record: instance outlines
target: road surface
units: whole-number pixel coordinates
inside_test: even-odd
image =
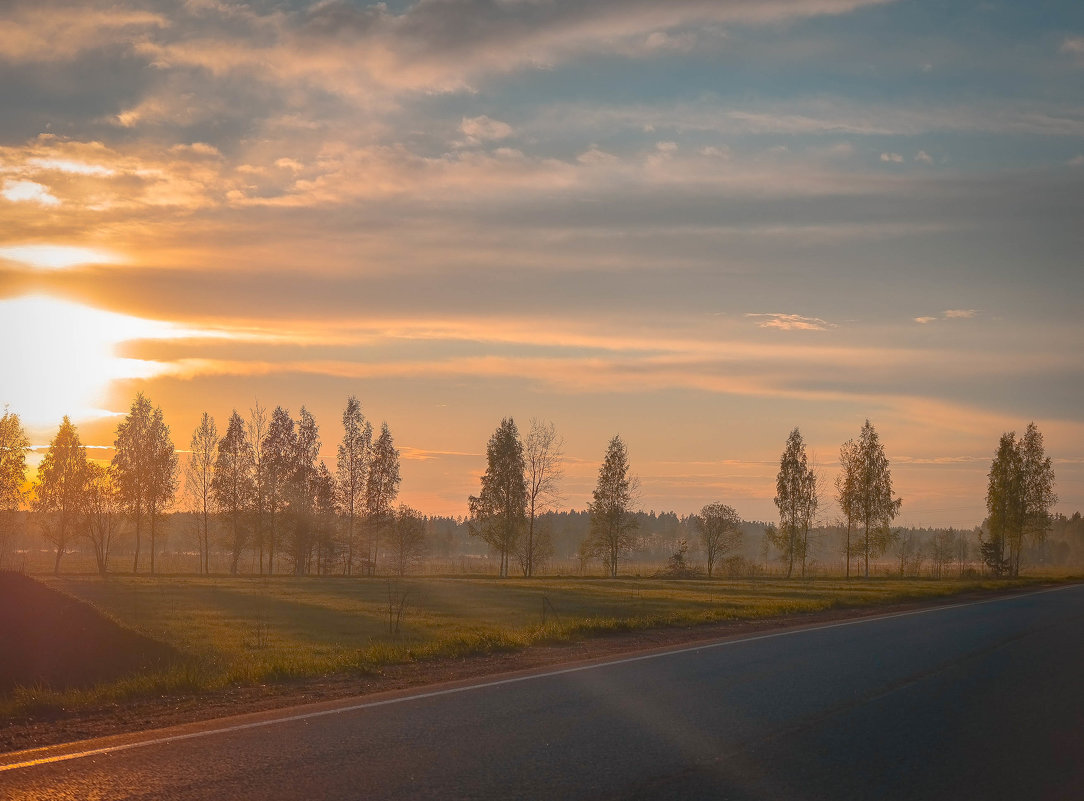
[[[824,799],[1084,799],[1084,586],[1076,586],[876,618],[799,628],[590,664],[225,720],[0,756],[0,799],[303,799],[452,798],[580,799],[643,798]]]

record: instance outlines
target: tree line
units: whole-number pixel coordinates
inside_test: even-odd
[[[400,486],[399,455],[385,422],[376,436],[356,397],[346,400],[334,474],[320,458],[319,426],[303,405],[296,420],[281,405],[270,412],[257,403],[245,419],[234,409],[221,436],[213,417],[203,412],[181,465],[162,412],[140,392],[116,430],[115,455],[107,467],[88,460],[75,426],[66,416],[45,453],[29,498],[46,540],[55,548],[54,571],[76,536],[90,541],[99,570],[104,574],[123,519],[129,520],[134,534],[133,572],[138,572],[145,537],[151,574],[155,572],[159,520],[175,501],[181,479],[195,522],[201,572],[208,572],[213,527],[222,530],[231,573],[237,573],[242,555],[249,552],[261,574],[276,572],[276,560],[298,576],[311,572],[374,575],[381,548],[397,572],[405,572],[424,555],[426,520],[419,511],[396,503]],[[498,575],[508,576],[514,565],[523,576],[534,576],[554,550],[549,531],[537,521],[559,506],[564,442],[551,422],[532,419],[525,440],[511,417],[503,419],[489,440],[479,494],[468,497],[467,531],[487,544],[498,557]],[[1042,544],[1051,526],[1055,476],[1040,433],[1032,422],[1019,440],[1012,431],[1002,436],[988,475],[986,537],[980,536],[981,559],[994,575],[1018,575],[1024,543]],[[832,497],[840,511],[846,576],[856,560],[867,578],[871,562],[896,544],[902,569],[910,546],[891,525],[903,503],[893,492],[890,465],[874,426],[867,419],[856,438],[843,443]],[[591,524],[576,553],[582,562],[598,560],[612,577],[637,544],[639,480],[631,473],[628,448],[619,434],[609,440],[587,510]],[[824,480],[811,460],[798,427],[786,439],[775,486],[778,523],[767,524],[763,535],[791,576],[809,569],[811,533],[827,498]],[[734,507],[719,501],[707,504],[686,521],[699,540],[708,576],[743,544],[743,521]],[[18,416],[6,410],[0,420],[0,512],[20,509],[29,443]],[[671,559],[674,574],[686,571],[684,545]],[[935,563],[943,563],[947,544],[933,555]]]
[[[356,397],[349,398],[343,414],[344,437],[337,449],[337,470],[334,476],[319,456],[321,442],[315,418],[302,406],[296,421],[281,405],[270,412],[257,403],[246,420],[234,409],[221,436],[214,419],[205,411],[192,435],[186,460],[182,467],[161,410],[140,392],[116,430],[113,459],[107,467],[89,460],[77,430],[66,415],[44,455],[30,496],[30,508],[36,513],[45,539],[55,548],[54,571],[77,536],[84,536],[92,545],[99,572],[104,574],[123,519],[130,521],[134,535],[133,573],[139,571],[145,537],[149,552],[149,571],[155,574],[159,523],[163,513],[175,503],[183,472],[185,493],[196,516],[200,571],[208,573],[212,519],[225,526],[231,573],[237,574],[242,553],[254,551],[260,574],[276,572],[276,557],[296,575],[340,567],[345,574],[375,572],[377,551],[386,546],[404,566],[419,557],[419,512],[404,505],[395,506],[400,486],[399,453],[385,422],[376,436]],[[7,509],[19,508],[29,442],[17,416],[6,411],[0,422],[0,461],[4,484],[0,492]]]

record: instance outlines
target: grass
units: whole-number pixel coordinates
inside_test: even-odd
[[[663,626],[686,626],[728,620],[753,620],[839,608],[879,605],[1036,583],[1039,578],[1013,581],[891,579],[847,580],[674,580],[639,578],[554,578],[544,579],[446,578],[370,579],[315,577],[217,577],[68,576],[43,580],[50,586],[88,602],[123,625],[175,646],[187,660],[166,670],[143,674],[85,690],[58,691],[43,687],[21,688],[0,701],[0,717],[26,715],[62,708],[77,708],[141,697],[199,693],[240,684],[256,684],[339,673],[373,673],[390,664],[518,650],[539,642],[555,642]]]

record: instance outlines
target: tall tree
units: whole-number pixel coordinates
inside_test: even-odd
[[[532,418],[525,446],[525,477],[527,497],[527,523],[526,534],[520,560],[524,576],[529,577],[533,575],[540,557],[544,560],[548,547],[544,541],[545,533],[536,526],[537,516],[556,503],[559,497],[558,484],[563,473],[562,464],[563,439],[559,436],[553,423]]]
[[[278,406],[273,410],[262,445],[262,460],[264,464],[264,480],[262,486],[266,512],[266,534],[268,550],[268,573],[273,575],[275,548],[280,538],[280,530],[287,505],[288,487],[292,475],[297,444],[297,437],[294,421],[283,407]]]
[[[268,426],[267,410],[256,401],[246,422],[246,432],[253,458],[254,499],[253,504],[253,535],[258,552],[258,569],[261,576],[264,571],[264,551],[267,544],[267,503],[266,492],[267,488],[266,467],[264,455],[264,442]]]
[[[99,575],[104,577],[107,573],[110,553],[120,526],[121,507],[111,470],[92,462],[87,462],[88,476],[85,501],[86,535],[92,546]]]
[[[805,443],[797,426],[789,435],[780,462],[780,469],[777,475],[777,493],[774,500],[780,515],[780,526],[770,530],[769,538],[787,564],[787,577],[792,577],[795,561],[800,561],[804,575],[808,550],[808,535],[817,507],[817,482],[815,471],[809,467]]]
[[[472,535],[480,537],[499,553],[499,576],[508,576],[509,557],[526,527],[527,503],[527,488],[524,477],[525,464],[523,446],[513,418],[504,418],[487,444],[487,468],[481,479],[481,494],[469,498],[469,530]]]
[[[341,562],[345,573],[345,546],[339,535],[337,492],[337,484],[325,462],[319,461],[312,489],[313,495],[313,514],[317,572],[322,575],[330,574],[333,567]]]
[[[401,480],[400,473],[400,455],[394,444],[387,422],[382,422],[380,436],[372,443],[366,487],[365,504],[367,540],[366,552],[367,572],[369,576],[375,575],[379,544],[386,538],[389,527],[393,524],[393,505],[398,495]]]
[[[309,411],[302,405],[297,423],[297,435],[290,474],[287,486],[288,504],[290,523],[290,555],[295,575],[303,575],[309,571],[316,535],[316,494],[319,472],[318,463],[320,443],[318,425]]]
[[[631,511],[631,505],[635,497],[638,484],[637,479],[629,474],[630,466],[627,448],[620,435],[616,435],[609,441],[589,508],[591,552],[602,558],[611,577],[617,577],[619,558],[632,550],[637,522]]]
[[[150,571],[155,572],[155,561],[157,521],[161,513],[172,503],[177,487],[177,456],[160,407],[153,407],[143,393],[138,393],[128,414],[118,427],[112,466],[121,500],[134,521],[136,537],[133,572],[138,572],[141,543],[141,527],[145,516],[149,524],[151,557]]]
[[[1023,546],[1027,538],[1037,543],[1043,540],[1049,527],[1049,509],[1056,501],[1052,463],[1045,453],[1042,436],[1035,424],[1030,423],[1022,439],[1017,440],[1014,432],[1003,433],[988,475],[987,505],[990,540],[981,544],[983,560],[998,575],[1006,573],[1015,577],[1019,574]]]
[[[209,571],[209,555],[210,523],[213,503],[212,488],[219,438],[215,421],[207,412],[203,412],[200,422],[192,435],[185,471],[186,490],[197,518],[197,543],[200,554],[200,571],[206,575]]]
[[[739,546],[742,539],[741,518],[733,507],[720,503],[706,504],[694,519],[696,527],[705,551],[708,577],[712,576],[714,567],[719,559]]]
[[[251,507],[255,494],[252,452],[247,437],[243,420],[235,409],[230,418],[226,432],[219,442],[211,489],[217,509],[225,516],[229,528],[230,574],[237,575],[240,557],[246,543],[246,531],[245,518]]]
[[[892,541],[891,522],[898,514],[902,504],[902,499],[894,497],[889,462],[874,427],[867,418],[861,430],[855,454],[855,473],[849,496],[841,503],[841,507],[854,510],[856,523],[861,526],[863,538],[860,544],[860,553],[864,561],[864,576],[868,578],[870,558],[882,555]]]
[[[4,562],[8,535],[13,531],[15,514],[21,505],[24,493],[23,486],[26,479],[26,455],[31,445],[18,415],[10,412],[6,407],[0,419],[0,516],[0,565]]]
[[[1057,503],[1057,496],[1054,490],[1055,480],[1051,458],[1046,455],[1043,438],[1035,423],[1030,422],[1020,443],[1023,476],[1024,514],[1024,529],[1022,538],[1037,544],[1044,542],[1051,525],[1050,509]],[[1022,550],[1022,542],[1013,551],[1013,576],[1019,575]]]
[[[75,427],[65,415],[55,438],[51,442],[38,469],[38,480],[34,488],[35,496],[33,507],[42,517],[44,538],[55,547],[54,574],[58,574],[61,559],[76,535],[85,510],[87,485],[89,476],[86,452]]]
[[[356,523],[365,504],[365,497],[372,443],[372,426],[363,415],[360,402],[356,396],[349,396],[342,418],[344,435],[337,452],[337,490],[339,506],[346,520],[346,538],[345,571],[349,576],[353,569],[357,536]]]
[[[840,451],[840,471],[835,478],[836,494],[836,501],[844,517],[846,525],[846,536],[844,549],[845,563],[845,576],[849,578],[852,558],[855,554],[852,538],[855,522],[861,513],[856,504],[858,495],[857,490],[861,468],[857,443],[852,438],[842,445]]]

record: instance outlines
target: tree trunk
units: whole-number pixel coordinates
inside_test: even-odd
[[[54,565],[54,576],[59,576],[59,567],[62,555],[63,555],[63,548],[60,544],[57,547]]]
[[[138,567],[141,545],[141,513],[137,510],[135,514],[135,546],[133,568],[133,574],[138,573]]]
[[[864,576],[867,580],[869,576],[869,555],[870,551],[869,544],[869,528],[868,523],[865,525],[864,536]]]
[[[845,575],[849,580],[850,572],[851,550],[851,543],[852,525],[850,520],[848,517],[845,557],[846,562]]]

